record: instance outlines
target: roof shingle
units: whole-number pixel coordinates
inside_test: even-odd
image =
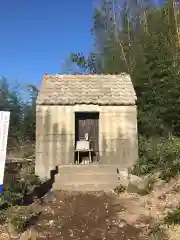
[[[41,88],[37,98],[37,105],[64,105],[85,104],[108,105],[134,105],[136,101],[136,96],[129,74],[111,75],[58,75],[45,75],[43,76]]]

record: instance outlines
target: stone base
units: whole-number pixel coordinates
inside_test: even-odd
[[[108,191],[114,189],[118,184],[118,170],[121,171],[125,170],[124,169],[120,169],[118,165],[109,165],[93,164],[89,164],[85,165],[81,164],[82,165],[69,165],[59,166],[59,172],[55,177],[55,182],[53,185],[53,190],[58,190],[79,191]]]

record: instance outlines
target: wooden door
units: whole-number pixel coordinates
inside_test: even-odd
[[[93,148],[94,152],[94,159],[98,160],[99,150],[99,114],[97,113],[78,113],[76,116],[76,141],[84,138],[86,133],[88,133],[89,139],[91,143],[91,147]]]

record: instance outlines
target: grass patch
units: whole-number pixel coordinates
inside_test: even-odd
[[[176,209],[168,213],[166,217],[164,218],[164,222],[168,225],[179,225],[180,223],[180,208]]]

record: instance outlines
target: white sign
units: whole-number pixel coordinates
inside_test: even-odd
[[[76,150],[89,150],[89,145],[90,147],[89,141],[83,140],[79,140],[81,141],[77,141],[76,148]]]
[[[0,111],[0,193],[2,193],[3,189],[3,184],[4,174],[5,166],[6,156],[7,146],[8,132],[9,128],[10,112],[4,111]]]

